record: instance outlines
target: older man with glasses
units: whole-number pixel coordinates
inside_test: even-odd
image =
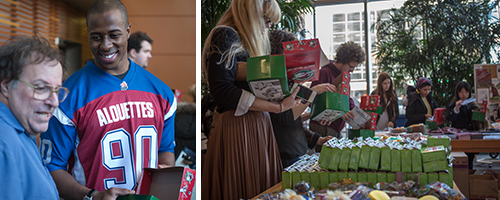
[[[58,49],[51,47],[48,41],[42,38],[36,36],[17,38],[9,41],[0,48],[0,125],[1,129],[0,144],[0,191],[3,199],[59,199],[58,190],[49,172],[42,162],[34,137],[38,134],[47,130],[49,121],[59,103],[63,101],[69,92],[67,88],[62,87],[64,57]]]

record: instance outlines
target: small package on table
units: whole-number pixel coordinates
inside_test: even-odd
[[[402,147],[400,146],[396,146],[391,149],[391,172],[401,172],[401,155]]]
[[[352,149],[351,150],[351,145],[353,144],[348,144],[348,146],[344,148],[343,149],[342,147],[340,160],[338,168],[341,170],[347,171],[349,167],[349,163]]]
[[[380,105],[380,95],[372,95],[368,96],[363,96],[361,97],[361,101],[360,105],[361,109],[366,110],[376,110]]]
[[[412,163],[411,161],[412,168],[412,172],[422,172],[422,160],[421,151],[421,147],[418,143],[417,145],[412,146],[411,153]]]
[[[444,124],[446,117],[446,108],[436,108],[435,110],[434,108],[433,121],[435,121],[438,127],[439,126],[440,126]]]
[[[323,93],[316,97],[312,105],[311,114],[311,119],[317,121],[325,120],[333,122],[349,111],[349,98],[347,95],[343,95],[339,93],[329,92],[328,91]]]
[[[351,154],[350,156],[348,168],[357,171],[359,166],[358,167],[359,162],[359,158],[361,153],[361,146],[364,145],[360,142],[351,146]]]
[[[348,178],[349,178],[354,182],[358,182],[358,176],[357,172],[348,172]]]
[[[379,182],[377,179],[377,173],[373,172],[368,172],[367,175],[367,182],[369,182],[368,186],[370,187],[374,187],[372,186]]]
[[[422,151],[422,162],[429,162],[433,161],[446,160],[447,155],[446,148],[445,150],[444,146],[434,146],[432,147],[428,147]]]
[[[439,181],[439,174],[437,173],[428,173],[428,183],[433,183],[431,182]]]
[[[374,170],[379,170],[379,169],[381,154],[382,147],[386,146],[380,142],[374,142],[374,144],[370,147],[372,147],[370,153],[370,161],[368,165],[368,168]]]
[[[426,129],[427,128],[431,130],[434,130],[438,128],[437,123],[435,121],[431,121],[427,120],[425,122]]]
[[[391,148],[387,146],[385,146],[381,148],[380,168],[380,170],[386,171],[390,171],[391,169],[391,161],[392,157],[391,152]]]
[[[328,184],[330,184],[331,183],[329,179],[329,173],[325,171],[321,171],[320,173],[319,171],[320,177],[320,189],[324,189],[328,188]]]
[[[448,162],[445,160],[438,160],[440,161],[436,161],[424,162],[423,165],[424,172],[434,172],[443,171],[447,169],[448,169]]]
[[[284,56],[285,55],[287,76],[292,79],[297,83],[304,82],[319,80],[319,72],[320,66],[321,50],[320,45],[318,39],[311,39],[307,40],[293,41],[287,42],[283,42]]]
[[[339,181],[341,181],[345,179],[349,178],[348,172],[343,171],[339,171],[338,174]]]
[[[168,168],[159,169],[145,168],[142,171],[142,175],[139,182],[138,186],[136,190],[136,194],[147,195],[152,195],[160,199],[167,199],[190,200],[192,195],[193,189],[195,182],[195,170],[183,167],[170,167]]]
[[[417,174],[418,178],[418,183],[420,187],[421,187],[428,184],[429,183],[428,178],[428,174],[426,173],[419,173]]]
[[[334,183],[340,181],[338,174],[338,172],[334,171],[336,172],[329,172],[329,179],[330,183]]]
[[[273,56],[268,55],[264,56],[252,57],[247,59],[247,81],[254,95],[259,98],[275,102],[279,102],[280,101],[290,94],[286,72],[285,64],[285,60],[283,55],[275,55]]]
[[[358,166],[361,168],[368,169],[368,168],[370,161],[370,154],[372,147],[367,144],[363,145],[362,144],[361,151],[359,159],[359,163]]]
[[[365,172],[358,172],[357,174],[357,178],[358,182],[368,182],[367,173]]]
[[[377,181],[380,182],[387,182],[387,176],[385,172],[377,172]]]
[[[449,147],[450,145],[451,140],[448,136],[444,135],[439,135],[441,136],[429,136],[427,142],[429,147],[436,146],[440,146]]]
[[[407,143],[406,145],[403,145],[403,149],[401,151],[401,171],[404,172],[412,172],[412,168],[411,145],[410,147]]]

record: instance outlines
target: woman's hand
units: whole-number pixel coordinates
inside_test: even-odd
[[[320,123],[320,124],[324,126],[331,126],[329,125],[333,122],[331,121],[326,120],[322,120],[318,122]]]
[[[318,93],[316,94],[321,94],[327,91],[333,92],[337,92],[337,88],[332,84],[328,83],[324,83],[316,85],[310,88]]]
[[[389,127],[395,128],[394,127],[394,123],[391,121],[389,121],[387,125]]]
[[[284,99],[280,102],[281,106],[281,112],[287,111],[288,110],[299,105],[300,101],[300,98],[297,98],[296,100],[296,96],[300,89],[298,86],[293,92],[291,95]]]
[[[320,137],[317,142],[316,144],[318,145],[322,145],[329,140],[333,138],[333,136],[326,136],[324,137]]]
[[[341,118],[345,121],[349,121],[353,120],[354,116],[353,112],[351,111],[348,112],[343,115],[342,116]]]
[[[461,103],[463,103],[463,100],[459,100],[456,102],[455,109],[454,108],[455,112],[458,112],[461,106]]]
[[[428,119],[432,117],[432,115],[426,114],[425,113],[425,118]]]

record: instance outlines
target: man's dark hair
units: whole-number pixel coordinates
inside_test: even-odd
[[[122,13],[125,18],[125,26],[127,27],[129,23],[127,10],[124,4],[118,0],[96,0],[91,6],[87,12],[86,20],[86,24],[88,28],[89,19],[90,15],[95,14],[101,14],[107,12],[111,10],[117,9]]]
[[[18,80],[21,73],[26,66],[32,64],[38,64],[44,61],[49,60],[49,61],[56,60],[61,64],[64,73],[65,67],[65,57],[61,50],[51,46],[49,42],[44,38],[35,35],[31,37],[23,36],[15,37],[9,40],[0,47],[0,81],[6,80],[9,82]]]
[[[135,49],[138,53],[142,47],[141,43],[144,41],[146,41],[150,43],[151,44],[153,44],[153,40],[145,33],[140,31],[138,31],[132,34],[131,34],[128,40],[127,52],[130,52],[131,49]]]
[[[353,61],[359,63],[363,63],[365,60],[365,53],[361,46],[360,46],[352,41],[348,41],[348,42],[341,44],[339,48],[336,51],[335,62],[339,62],[344,64],[348,64]]]
[[[269,35],[271,46],[271,54],[283,54],[284,52],[283,46],[282,43],[285,42],[293,41],[297,40],[296,36],[292,33],[287,31],[281,30],[274,30],[270,32],[270,37]]]

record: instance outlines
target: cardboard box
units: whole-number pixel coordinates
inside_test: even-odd
[[[327,172],[320,172],[320,189],[324,189],[328,188],[328,184],[330,184],[331,183],[329,179],[329,173]]]
[[[496,199],[498,198],[498,181],[493,175],[489,174],[482,175],[478,175],[472,174],[474,175],[469,175],[470,186],[470,200],[483,199],[489,198]]]
[[[435,161],[427,162],[423,163],[423,166],[424,172],[432,172],[445,171],[448,167],[448,162],[445,160],[441,160],[439,161]]]
[[[412,172],[422,172],[422,163],[421,150],[419,149],[413,149],[411,150],[412,160],[411,164],[412,166]]]
[[[434,108],[433,118],[434,116],[433,121],[434,121],[438,124],[436,125],[440,125],[444,124],[446,117],[446,108],[436,108],[435,110]]]
[[[319,188],[321,187],[320,180],[320,173],[318,172],[310,172],[310,186],[314,187],[315,188]]]
[[[338,166],[338,170],[339,169],[346,171],[348,170],[350,157],[351,153],[351,149],[349,148],[343,148],[341,152],[341,156],[340,161]]]
[[[397,149],[391,149],[391,172],[401,172],[401,150]]]
[[[426,120],[425,123],[426,128],[432,130],[437,129],[438,127],[436,122],[434,121],[430,121]]]
[[[388,147],[382,147],[381,150],[380,166],[380,170],[386,171],[390,171],[391,169],[391,149]]]
[[[377,173],[372,172],[368,172],[367,175],[367,181],[369,182],[368,186],[371,188],[377,183],[378,183],[377,177]]]
[[[285,56],[287,76],[295,82],[305,82],[319,80],[319,74],[321,51],[320,45],[318,39],[312,39],[308,40],[303,40],[297,41],[283,42],[283,47]]]
[[[376,110],[380,105],[380,96],[378,95],[371,95],[369,96],[362,96],[361,99],[360,107],[364,110]]]
[[[387,180],[386,179],[387,183],[392,183],[396,181],[396,173],[388,173],[386,174]]]
[[[343,95],[339,93],[329,92],[327,91],[317,96],[312,104],[311,115],[311,119],[316,121],[327,120],[332,122],[339,118],[347,112],[349,112],[349,98],[347,95]]]
[[[411,150],[409,149],[405,149],[401,150],[401,171],[404,172],[412,172],[412,163]]]
[[[439,181],[439,174],[437,173],[428,173],[428,183],[433,183],[431,182]]]
[[[348,72],[342,72],[339,76],[338,75],[332,83],[336,88],[340,89],[340,92],[341,94],[349,96],[350,94],[350,73]]]
[[[446,151],[444,147],[445,146],[434,146],[432,147],[428,147],[423,150],[421,154],[422,156],[422,162],[426,163],[427,162],[442,160],[446,160]]]
[[[301,180],[307,182],[307,183],[311,183],[310,174],[309,172],[300,172],[301,176]]]
[[[329,164],[327,168],[328,169],[334,170],[337,171],[339,167],[339,163],[341,158],[341,154],[342,150],[338,148],[334,147],[332,151],[332,154],[330,158]]]
[[[418,173],[418,181],[419,187],[423,187],[423,186],[428,184],[429,183],[428,178],[428,174],[424,173]]]
[[[429,147],[436,146],[440,146],[449,147],[450,145],[451,140],[448,136],[444,135],[440,135],[442,136],[429,136],[428,138],[428,142],[427,142]]]
[[[292,181],[291,173],[286,171],[283,171],[282,174],[282,190],[293,188],[291,187]]]
[[[467,155],[463,152],[451,152],[450,155],[454,158],[453,163],[453,179],[455,183],[463,194],[464,194],[467,199],[469,199],[470,195],[469,194],[469,172],[468,159]]]
[[[379,168],[381,153],[381,148],[377,147],[372,147],[370,153],[370,159],[369,163],[368,168],[374,170],[378,170]]]
[[[259,98],[272,101],[277,102],[281,101],[286,96],[290,94],[286,72],[285,64],[284,55],[275,55],[273,56],[268,55],[264,56],[252,57],[247,59],[247,81],[254,95]]]
[[[358,182],[358,174],[355,172],[349,172],[347,173],[348,175],[348,179],[349,177],[352,181],[357,182]]]
[[[329,182],[331,183],[335,183],[339,181],[338,172],[330,172],[329,175]]]
[[[329,164],[330,160],[333,150],[334,149],[325,143],[322,147],[321,149],[320,156],[318,162],[319,163],[321,168],[326,169],[327,169]]]
[[[378,172],[377,175],[377,181],[380,182],[387,182],[387,176],[385,172]]]
[[[349,172],[345,172],[341,171],[342,172],[338,172],[338,177],[339,181],[341,181],[345,179],[349,178],[348,173]]]
[[[190,200],[192,195],[193,189],[195,182],[195,177],[196,173],[195,170],[183,167],[172,167],[168,168],[158,169],[146,168],[142,169],[142,175],[140,179],[138,187],[136,189],[136,194],[147,195],[152,195],[162,200],[176,199],[181,200]]]
[[[357,178],[358,182],[368,182],[368,180],[367,173],[365,172],[358,172],[357,174]]]
[[[348,168],[357,171],[358,169],[359,159],[361,152],[361,148],[355,145],[351,148],[351,152],[349,160]]]
[[[301,176],[301,172],[297,171],[293,171],[295,172],[292,172],[292,189],[293,187],[294,186],[302,180]]]
[[[370,161],[370,154],[372,147],[371,147],[367,145],[363,145],[361,148],[360,159],[359,157],[359,162],[358,166],[361,168],[368,169],[368,168]]]
[[[128,194],[130,195],[123,196],[119,196],[115,199],[118,200],[159,200],[159,199],[151,195],[139,195],[133,194],[135,195]]]

